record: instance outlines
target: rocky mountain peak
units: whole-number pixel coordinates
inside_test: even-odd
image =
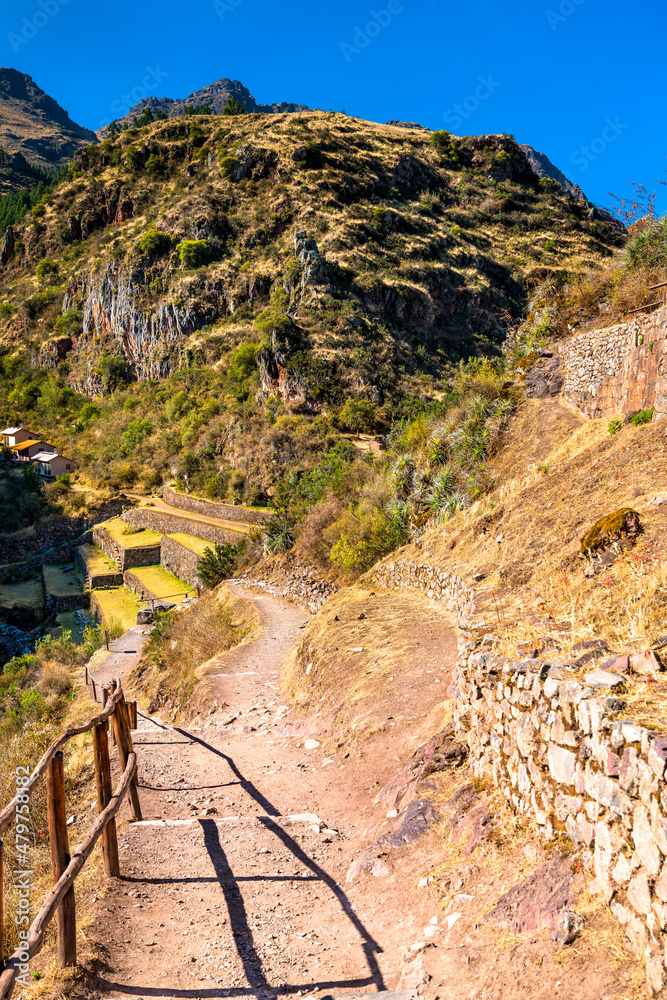
[[[155,115],[159,110],[169,118],[178,117],[185,114],[187,106],[197,107],[208,105],[215,114],[220,114],[228,99],[232,97],[242,105],[247,113],[283,113],[304,112],[310,109],[305,105],[288,102],[279,102],[271,104],[258,104],[249,90],[240,81],[222,78],[180,99],[150,96],[141,100],[132,107],[120,106],[121,115],[116,119],[119,124],[132,124],[134,118],[139,116],[145,107],[150,107]],[[106,134],[106,127],[97,132],[101,138]]]
[[[20,153],[30,162],[42,167],[60,166],[70,160],[76,151],[84,145],[96,141],[95,133],[75,123],[58,103],[41,89],[30,76],[11,68],[0,68],[0,144],[8,153]]]

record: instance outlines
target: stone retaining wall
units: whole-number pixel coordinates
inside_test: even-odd
[[[458,575],[424,564],[419,564],[412,560],[398,560],[382,564],[373,570],[373,578],[378,585],[390,589],[406,589],[423,591],[430,598],[441,601],[454,615],[459,625],[464,628],[475,612],[475,593]]]
[[[121,517],[128,523],[146,528],[164,535],[176,533],[183,533],[190,534],[208,541],[220,544],[227,542],[236,544],[244,537],[244,533],[192,520],[149,508],[134,508],[125,512]],[[132,563],[124,568],[129,568],[133,565],[145,565],[149,563]],[[158,557],[153,559],[152,563],[160,563],[159,553]]]
[[[84,586],[90,590],[122,585],[123,580],[123,574],[119,571],[114,573],[96,574],[91,573],[81,547],[76,547],[74,557],[75,564],[81,573],[85,581]]]
[[[655,408],[655,416],[667,415],[667,352],[665,348],[667,325],[667,309],[663,308],[651,314],[640,316],[628,323],[582,333],[558,345],[562,373],[564,378],[563,396],[590,418],[622,416],[643,409]]]
[[[167,535],[163,535],[161,542],[161,565],[170,572],[193,588],[198,589],[205,589],[204,585],[197,574],[198,554]]]
[[[272,511],[255,510],[230,504],[214,502],[178,492],[172,487],[165,485],[163,489],[163,499],[166,504],[189,512],[220,519],[237,521],[249,524],[263,524],[271,517]]]
[[[115,562],[121,572],[134,567],[159,564],[160,559],[160,544],[140,547],[125,548],[122,544],[116,541],[106,529],[97,525],[93,530],[93,543],[104,552],[109,558]],[[124,515],[125,519],[130,523],[137,524],[137,522]],[[147,523],[140,526],[151,527]],[[129,510],[128,514],[135,513]]]
[[[419,590],[445,604],[459,623],[459,654],[452,688],[457,728],[468,743],[473,771],[477,778],[490,778],[503,793],[510,809],[531,823],[547,842],[566,838],[578,852],[590,879],[590,892],[603,898],[624,930],[631,950],[646,961],[648,991],[658,993],[667,983],[667,736],[632,721],[624,694],[636,683],[628,674],[596,669],[594,658],[590,665],[532,659],[511,662],[493,653],[493,636],[487,634],[483,623],[474,620],[475,600],[473,591],[459,576],[405,559],[380,565],[373,574],[377,586]],[[645,654],[643,668],[657,672],[662,666],[654,654]]]

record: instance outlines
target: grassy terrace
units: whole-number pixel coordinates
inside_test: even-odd
[[[146,603],[141,601],[125,587],[121,587],[98,590],[92,592],[97,604],[103,623],[107,624],[112,620],[119,622],[125,631],[136,624],[136,617],[137,611],[145,607]]]
[[[83,588],[81,578],[73,565],[45,564],[43,568],[43,575],[46,589],[48,593],[55,597],[68,596],[72,594],[83,594]]]
[[[106,556],[104,552],[97,547],[91,544],[83,544],[79,549],[91,576],[99,576],[119,572],[116,564]]]
[[[130,525],[118,517],[101,523],[98,527],[104,528],[115,541],[124,548],[130,548],[147,547],[153,545],[160,546],[161,535],[148,529],[136,530]]]
[[[213,543],[186,533],[173,533],[168,536],[182,545],[195,553],[199,556],[203,555],[206,548],[213,548]]]
[[[184,594],[185,591],[196,592],[190,587],[163,567],[158,565],[144,567],[136,567],[131,570],[133,576],[140,580],[156,597],[167,597]]]
[[[36,609],[42,608],[43,604],[43,592],[41,580],[31,580],[29,581],[0,585],[0,606],[7,608],[20,604]]]

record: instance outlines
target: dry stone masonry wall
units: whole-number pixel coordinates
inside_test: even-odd
[[[664,348],[667,325],[667,308],[663,308],[647,316],[640,316],[631,322],[579,334],[558,347],[564,379],[563,396],[590,418],[622,416],[644,409],[655,408],[655,416],[665,416],[667,412],[667,353]]]
[[[198,554],[181,543],[167,535],[163,535],[161,542],[161,550],[160,559],[161,565],[179,579],[195,589],[200,588],[205,588],[197,573],[197,566],[199,558]]]
[[[151,530],[164,535],[168,534],[179,533],[193,534],[193,528],[196,528],[196,535],[206,541],[221,544],[228,542],[236,545],[243,537],[243,533],[198,521],[194,526],[192,521],[187,519],[161,511],[144,508],[135,508],[127,511],[122,515],[123,520],[133,525]],[[159,562],[159,546],[156,546],[156,556],[152,560],[153,564]],[[146,565],[143,563],[133,563],[132,565]]]
[[[215,518],[242,522],[248,524],[264,524],[271,515],[271,511],[254,510],[234,505],[209,501],[179,492],[166,484],[163,489],[163,500],[167,505],[193,513]]]
[[[93,530],[93,543],[104,552],[109,558],[115,562],[121,572],[134,567],[152,565],[159,563],[159,545],[126,548],[112,537],[110,533],[102,526],[96,526]],[[137,523],[133,521],[129,523]]]
[[[631,950],[646,961],[648,991],[658,994],[667,984],[667,736],[634,722],[624,693],[634,683],[627,674],[596,668],[594,657],[588,666],[534,659],[510,661],[493,653],[493,636],[486,635],[483,623],[474,619],[475,594],[459,576],[406,560],[384,563],[373,572],[377,586],[418,590],[446,605],[459,623],[459,652],[453,687],[456,726],[467,741],[475,777],[491,779],[507,800],[508,806],[537,829],[547,841],[568,840],[580,854],[591,880],[589,889],[607,903],[625,932]],[[659,660],[651,653],[647,658],[647,669],[660,670]]]

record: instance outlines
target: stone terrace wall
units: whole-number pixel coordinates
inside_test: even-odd
[[[244,537],[243,533],[192,520],[149,508],[134,508],[125,512],[122,516],[123,520],[131,524],[149,529],[164,535],[176,533],[187,533],[211,542],[236,544]],[[160,560],[159,556],[152,561],[157,564]],[[134,563],[130,565],[145,565],[142,563]]]
[[[170,572],[193,588],[205,588],[197,573],[197,565],[199,557],[196,553],[168,535],[163,535],[161,542],[161,565]]]
[[[85,582],[85,587],[90,590],[121,585],[123,581],[123,577],[121,572],[100,574],[93,574],[86,560],[83,547],[79,546],[75,550],[74,560],[75,564],[82,574]]]
[[[230,504],[213,502],[181,493],[166,484],[163,489],[163,499],[166,504],[189,512],[220,519],[237,521],[249,524],[264,524],[271,516],[271,511],[264,512]]]
[[[121,572],[133,567],[158,564],[160,560],[160,545],[153,545],[142,547],[125,548],[111,536],[107,530],[100,526],[96,526],[93,531],[93,542],[98,548],[102,549],[109,558],[116,562]],[[150,525],[141,525],[145,527],[150,527]]]
[[[401,589],[420,590],[430,598],[442,601],[455,616],[459,625],[463,627],[471,618],[475,611],[475,599],[473,590],[459,576],[425,564],[419,564],[412,560],[389,561],[375,568],[373,578],[378,585],[390,589]]]
[[[475,594],[459,576],[406,560],[379,566],[373,573],[377,586],[419,590],[446,605],[459,621],[459,655],[452,689],[457,729],[467,740],[475,777],[489,777],[504,795],[511,810],[530,821],[548,842],[566,837],[579,852],[591,879],[589,889],[603,898],[623,928],[631,948],[639,958],[645,958],[649,992],[658,993],[667,983],[667,737],[629,719],[624,689],[634,681],[626,676],[589,667],[587,674],[566,663],[533,659],[511,662],[494,654],[482,623],[474,620]]]
[[[639,317],[628,323],[582,333],[558,346],[564,380],[563,396],[590,418],[622,416],[642,409],[655,408],[655,416],[665,416],[667,412],[667,352],[665,346],[667,326],[667,309],[663,308],[651,314]]]

